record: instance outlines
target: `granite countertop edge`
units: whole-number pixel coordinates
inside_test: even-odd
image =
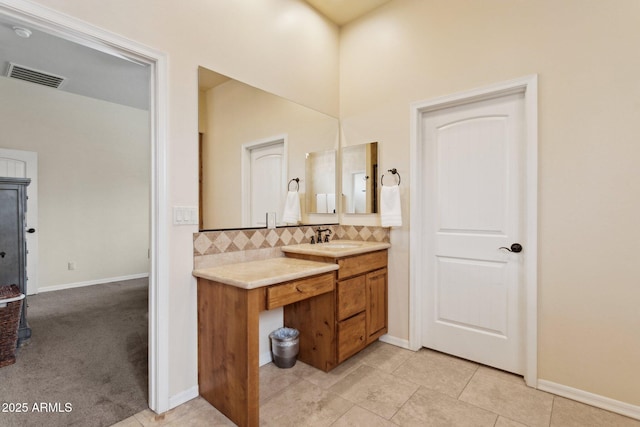
[[[264,260],[244,262],[194,270],[192,274],[196,277],[205,279],[245,289],[254,289],[312,276],[337,270],[337,264],[319,262],[283,257],[277,257]]]

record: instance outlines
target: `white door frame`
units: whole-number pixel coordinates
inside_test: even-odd
[[[252,150],[282,143],[283,147],[283,163],[281,180],[282,182],[280,189],[284,192],[286,191],[288,168],[288,134],[280,134],[274,136],[261,139],[242,144],[241,149],[241,162],[242,214],[242,221],[243,227],[252,227],[251,222],[251,154]],[[281,218],[276,218],[277,221],[281,221]]]
[[[169,410],[169,305],[168,301],[169,281],[168,267],[170,263],[168,249],[168,210],[166,150],[167,152],[167,112],[168,94],[167,61],[166,54],[50,9],[22,0],[0,0],[0,14],[28,26],[100,51],[150,67],[150,127],[151,161],[150,252],[151,262],[149,278],[149,407],[158,414]]]
[[[410,268],[409,347],[414,350],[421,348],[422,319],[421,306],[424,295],[422,287],[425,280],[420,267],[421,261],[427,253],[423,243],[417,236],[422,236],[423,209],[425,196],[418,184],[424,181],[420,161],[423,157],[422,136],[422,117],[423,113],[498,97],[509,94],[523,93],[525,113],[525,177],[524,222],[527,246],[527,254],[523,266],[525,325],[525,380],[528,386],[537,387],[537,175],[538,171],[537,100],[537,74],[520,78],[472,90],[418,102],[411,104],[411,134],[410,138],[411,178],[410,198],[411,202],[410,227],[411,232],[410,245]]]

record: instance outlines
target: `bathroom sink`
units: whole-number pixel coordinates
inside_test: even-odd
[[[362,243],[350,242],[333,241],[322,245],[323,245],[328,249],[348,249],[361,247]]]
[[[385,242],[357,241],[347,240],[336,240],[323,243],[315,243],[317,244],[306,243],[284,246],[282,247],[282,251],[286,253],[292,253],[303,254],[322,257],[337,258],[386,249],[390,247],[390,244]]]

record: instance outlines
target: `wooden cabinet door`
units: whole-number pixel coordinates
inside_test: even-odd
[[[367,343],[372,342],[387,331],[387,269],[380,269],[366,275],[366,299],[367,303],[366,316]]]
[[[338,323],[338,346],[337,350],[338,358],[338,363],[340,363],[349,357],[361,350],[367,344],[365,314],[364,312]]]

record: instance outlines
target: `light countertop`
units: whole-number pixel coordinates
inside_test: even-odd
[[[244,262],[194,270],[193,275],[198,277],[246,289],[252,289],[271,285],[332,271],[339,269],[337,264],[326,263],[283,257],[279,257],[264,260]]]
[[[327,243],[318,243],[314,244],[306,243],[301,244],[284,246],[281,248],[283,252],[318,256],[332,258],[338,258],[386,249],[392,246],[390,243],[382,242],[359,241],[345,240],[333,240]]]

